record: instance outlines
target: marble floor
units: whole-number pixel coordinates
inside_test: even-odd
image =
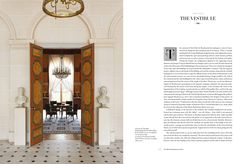
[[[123,163],[123,141],[117,141],[109,146],[89,146],[77,140],[44,140],[42,143],[31,147],[17,146],[10,144],[6,141],[0,141],[0,164],[5,164],[9,163],[14,164],[46,164],[44,163],[53,164],[59,164],[57,163],[66,164],[118,164]]]

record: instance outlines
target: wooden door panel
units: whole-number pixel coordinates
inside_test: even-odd
[[[43,54],[43,108],[45,109],[47,104],[49,104],[49,55],[44,53]]]
[[[77,106],[80,110],[81,108],[81,53],[77,53],[79,54],[74,54],[74,95],[73,102],[74,106]]]
[[[32,44],[30,44],[30,144],[31,146],[41,142],[43,139],[43,91],[42,93],[43,87],[43,49],[40,47],[36,45]]]
[[[81,49],[81,140],[85,143],[90,145],[94,145],[94,44],[91,44]]]

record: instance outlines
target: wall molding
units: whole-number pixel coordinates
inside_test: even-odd
[[[114,38],[114,34],[117,26],[120,21],[123,20],[123,10],[121,10],[118,12],[117,13],[114,17],[110,25],[109,30],[108,37],[110,38]]]
[[[9,40],[9,44],[11,48],[24,48],[29,47],[29,43],[34,43],[34,40],[19,40],[21,39],[17,40],[18,39],[14,40]]]
[[[16,31],[14,25],[9,16],[1,11],[0,12],[0,19],[2,19],[7,26],[9,30],[10,34],[10,39],[16,39],[17,38],[16,33]]]
[[[87,45],[89,43],[87,42],[39,42],[35,41],[35,45],[36,44],[44,48],[80,48]]]
[[[35,31],[40,22],[46,17],[48,16],[42,11],[39,12],[39,13],[34,16],[28,28],[29,33],[28,34],[28,38],[33,39],[34,39]],[[93,26],[91,22],[86,15],[82,14],[79,15],[75,17],[77,17],[77,18],[82,20],[82,21],[86,26],[89,32],[90,38],[95,38],[95,31]]]
[[[94,46],[101,47],[114,47],[115,41],[116,40],[112,39],[106,38],[108,39],[100,38],[101,39],[98,38],[96,39],[89,39],[89,42],[90,44],[93,43],[96,45]]]

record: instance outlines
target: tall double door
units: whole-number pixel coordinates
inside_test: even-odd
[[[30,144],[31,146],[39,143],[43,141],[43,48],[34,44],[30,44]],[[89,145],[94,145],[94,43],[89,45],[81,48],[81,90],[81,141]]]

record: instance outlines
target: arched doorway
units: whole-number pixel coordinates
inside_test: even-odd
[[[89,27],[81,17],[77,17],[69,19],[55,19],[50,17],[44,16],[35,25],[37,26],[31,31],[33,31],[32,35],[35,41],[38,45],[31,44],[30,49],[30,114],[30,145],[36,144],[42,141],[43,137],[42,113],[43,107],[43,57],[44,51],[43,47],[50,48],[66,48],[64,49],[73,48],[80,49],[81,51],[80,55],[81,61],[80,65],[81,71],[81,129],[81,140],[86,143],[90,145],[94,145],[94,44],[88,45],[84,47],[88,42],[90,38],[92,33],[88,27]]]

